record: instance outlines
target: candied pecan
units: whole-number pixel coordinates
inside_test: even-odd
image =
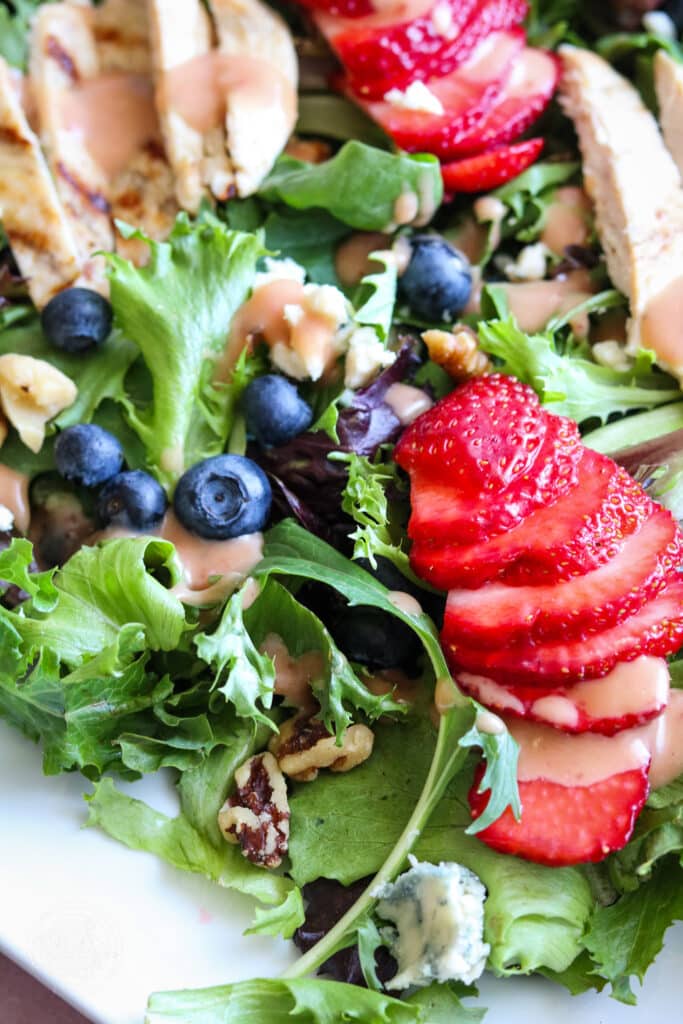
[[[473,377],[483,375],[492,371],[492,365],[486,354],[479,349],[477,335],[471,328],[464,324],[455,324],[451,331],[434,329],[423,332],[422,337],[427,347],[431,360],[441,366],[452,379],[460,384]]]
[[[314,712],[304,711],[283,723],[278,734],[270,742],[269,749],[276,757],[281,771],[297,781],[305,782],[315,780],[320,768],[328,768],[336,772],[346,772],[369,757],[373,749],[374,736],[371,730],[364,725],[358,724],[350,726],[345,732],[341,745],[337,745],[336,739],[319,719],[314,717]]]
[[[266,752],[252,756],[235,771],[236,792],[223,804],[218,816],[218,825],[227,841],[241,844],[243,855],[254,864],[270,868],[278,867],[288,848],[290,814],[287,797],[285,780],[272,754]]]

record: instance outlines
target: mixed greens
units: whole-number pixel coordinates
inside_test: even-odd
[[[361,387],[347,388],[339,377],[299,385],[314,414],[312,427],[281,446],[260,448],[247,434],[242,396],[250,382],[272,370],[267,351],[257,345],[222,379],[214,372],[235,314],[248,298],[269,257],[290,258],[305,269],[309,284],[340,286],[334,254],[353,233],[385,231],[398,198],[410,187],[437,211],[432,228],[455,242],[475,216],[467,196],[444,205],[438,159],[393,151],[356,117],[337,112],[334,157],[318,165],[282,155],[254,198],[229,202],[192,219],[181,213],[167,242],[155,242],[130,229],[151,251],[145,267],[107,255],[115,328],[105,344],[79,357],[50,346],[5,248],[0,269],[0,354],[20,353],[47,361],[75,381],[78,400],[52,420],[44,447],[32,454],[11,431],[0,452],[1,465],[28,475],[43,527],[51,494],[64,491],[89,520],[88,494],[55,478],[54,435],[77,423],[98,423],[119,438],[129,469],[145,468],[171,494],[184,468],[224,452],[252,457],[267,473],[273,490],[273,511],[249,602],[245,586],[200,611],[177,596],[183,566],[172,542],[150,534],[92,541],[61,558],[46,559],[44,538],[5,537],[0,555],[2,590],[22,597],[0,606],[0,715],[41,745],[45,773],[80,770],[92,783],[87,821],[128,846],[254,898],[253,933],[293,938],[304,954],[285,976],[150,997],[147,1021],[275,1023],[295,1018],[313,1023],[480,1021],[484,1011],[461,1004],[477,990],[456,982],[390,995],[384,985],[393,973],[385,922],[376,915],[377,891],[407,868],[409,854],[429,863],[456,862],[476,873],[486,888],[484,937],[490,948],[487,968],[502,977],[540,973],[576,993],[606,987],[624,1003],[635,1002],[631,979],[642,979],[672,921],[683,919],[683,787],[680,780],[652,794],[627,847],[599,865],[551,868],[492,851],[475,834],[510,807],[518,814],[517,748],[509,733],[484,732],[477,724],[478,705],[455,688],[438,639],[444,597],[416,578],[408,562],[408,487],[391,454],[403,426],[386,398],[392,385],[408,382],[436,400],[453,388],[452,379],[429,356],[420,332],[452,324],[420,321],[401,292],[396,260],[379,252],[370,271],[346,293],[353,329],[368,329],[394,360]],[[623,322],[627,301],[610,286],[597,238],[583,252],[548,258],[547,277],[579,268],[591,276],[594,294],[527,334],[509,311],[503,266],[539,240],[558,189],[581,183],[580,161],[566,121],[553,109],[547,116],[547,157],[491,195],[502,211],[497,224],[481,224],[481,311],[462,317],[494,366],[530,385],[547,408],[577,421],[589,446],[613,455],[681,519],[683,406],[678,382],[655,365],[653,354],[643,350],[624,368],[597,361],[593,339],[615,313]],[[357,722],[373,728],[373,755],[348,773],[329,772],[290,785],[291,833],[287,858],[277,871],[255,865],[224,839],[217,822],[241,764],[265,749],[291,711],[275,693],[275,666],[263,647],[272,633],[283,639],[292,658],[318,652],[322,666],[311,682],[319,719],[338,743]],[[536,46],[583,38],[616,61],[631,63],[643,88],[659,38],[651,33],[609,35],[586,3],[532,2],[527,29]],[[379,666],[361,662],[338,624],[357,609],[377,623],[386,646],[396,643],[414,691],[407,702],[389,673],[384,693],[371,686]],[[180,813],[169,818],[117,788],[115,777],[130,781],[164,768],[174,772]],[[0,55],[21,68],[33,2],[0,5]],[[481,788],[493,791],[486,812],[473,825],[466,797],[482,754],[487,764]],[[303,102],[301,133],[323,135],[327,110]],[[435,686],[449,686],[449,707],[433,724]],[[409,592],[425,611],[395,601],[396,590]],[[386,250],[415,233],[403,227],[386,240]],[[591,329],[579,337],[573,328],[581,316]],[[673,685],[679,685],[680,662],[672,662]]]

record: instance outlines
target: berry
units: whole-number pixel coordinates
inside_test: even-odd
[[[458,644],[460,640],[472,647],[502,646],[525,642],[530,643],[563,639],[582,639],[610,628],[638,611],[675,577],[683,555],[683,538],[671,513],[660,506],[655,506],[652,514],[638,531],[629,537],[615,556],[595,570],[565,581],[540,585],[511,586],[503,582],[488,583],[476,590],[452,589],[449,594],[443,631],[444,640]]]
[[[306,430],[311,424],[313,416],[311,408],[299,395],[295,386],[285,378],[276,374],[269,374],[254,379],[246,388],[242,399],[246,420],[247,431],[264,447],[282,445]]]
[[[648,765],[621,772],[588,786],[567,786],[541,779],[519,782],[519,789],[522,806],[522,819],[517,823],[509,807],[499,819],[478,834],[478,838],[495,850],[552,866],[570,865],[603,860],[610,852],[623,848],[631,836],[636,819],[648,796]],[[477,792],[484,771],[481,767],[477,772],[469,797],[473,819],[479,817],[489,802],[489,790],[482,794]],[[571,737],[566,741],[576,743],[579,738]]]
[[[442,177],[445,190],[449,194],[482,192],[496,188],[516,177],[537,160],[544,146],[544,139],[534,138],[523,142],[497,148],[442,165]]]
[[[355,607],[342,610],[329,625],[330,631],[336,643],[350,661],[364,665],[373,670],[377,670],[401,667],[408,670],[414,670],[420,653],[420,643],[412,629],[404,623],[397,621],[395,617],[378,609],[363,607]]]
[[[399,279],[399,294],[414,314],[428,321],[440,322],[454,320],[464,308],[469,300],[472,288],[472,274],[470,264],[465,255],[440,236],[434,235],[417,235],[411,239],[411,256],[408,266]]]
[[[354,89],[361,98],[381,99],[391,87],[403,88],[412,81],[443,78],[475,56],[478,47],[486,48],[486,42],[491,34],[520,24],[526,12],[526,0],[439,0],[439,17],[434,17],[434,7],[409,21],[401,11],[350,20],[320,14],[314,21],[339,57],[353,83]]]
[[[124,459],[123,450],[117,438],[103,428],[93,424],[78,424],[62,431],[56,438],[54,449],[57,470],[63,478],[87,487],[93,487],[103,483],[121,471]]]
[[[101,526],[106,527],[111,526],[140,531],[152,530],[160,524],[165,514],[167,506],[166,494],[161,486],[151,475],[139,470],[121,472],[111,478],[103,486],[97,501],[97,516]]]
[[[585,679],[598,678],[607,674],[619,661],[630,661],[642,654],[664,657],[677,651],[683,641],[683,582],[674,581],[637,612],[611,628],[582,640],[570,640],[539,644],[525,642],[512,646],[489,649],[443,641],[444,652],[453,672],[467,671],[491,678],[498,682],[537,686],[565,685]]]
[[[599,679],[591,679],[565,686],[543,687],[509,683],[505,684],[468,673],[458,673],[457,682],[460,689],[496,713],[537,722],[570,733],[596,732],[605,735],[613,735],[621,731],[639,726],[662,713],[668,702],[668,670],[665,660],[659,659],[637,658],[618,667],[617,671]],[[623,682],[633,672],[638,683],[637,701],[631,696],[628,702],[628,709],[624,710]],[[642,680],[645,672],[647,681],[644,686]],[[649,684],[654,672],[654,685]]]
[[[249,458],[236,455],[219,455],[207,459],[195,465],[183,474],[177,485],[174,497],[174,509],[177,517],[188,530],[208,539],[224,540],[258,531],[264,527],[269,517],[272,497],[270,484],[263,470]]]
[[[41,313],[41,323],[47,340],[57,348],[69,353],[79,354],[103,343],[111,332],[113,315],[110,303],[98,293],[88,288],[74,287],[60,292],[49,301]]]
[[[399,147],[409,152],[431,152],[445,161],[456,154],[462,137],[470,137],[477,124],[484,119],[500,96],[511,73],[515,60],[524,49],[524,32],[521,28],[492,34],[469,60],[442,77],[429,77],[424,84],[441,105],[443,113],[408,108],[386,99],[367,100],[355,90],[356,82],[347,83],[345,90],[352,101],[360,105],[372,119],[376,121]]]

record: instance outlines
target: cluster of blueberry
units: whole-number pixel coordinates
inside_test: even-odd
[[[168,506],[166,494],[154,477],[144,471],[124,469],[124,453],[117,437],[93,423],[75,425],[60,432],[55,442],[56,469],[64,479],[86,488],[100,488],[95,507],[99,525],[142,531],[155,529],[162,521]],[[206,539],[228,539],[263,529],[269,517],[272,491],[264,471],[251,459],[236,455],[218,455],[202,461],[191,467],[179,480],[173,499],[175,515],[186,528]],[[244,391],[243,406],[248,434],[263,446],[281,445],[309,427],[313,418],[311,408],[301,399],[295,386],[282,376],[271,374],[254,379]],[[81,354],[104,343],[112,330],[112,309],[106,299],[89,289],[73,288],[61,292],[45,308],[42,315],[44,334],[54,346],[66,352]]]

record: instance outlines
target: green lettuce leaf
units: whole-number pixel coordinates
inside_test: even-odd
[[[435,735],[428,720],[415,719],[404,725],[376,726],[373,756],[349,774],[320,776],[315,782],[296,786],[290,798],[291,820],[290,858],[292,876],[300,886],[319,877],[334,878],[346,885],[375,872],[389,855],[409,817],[427,773]],[[593,905],[590,889],[579,868],[547,868],[494,852],[466,831],[471,821],[466,796],[472,774],[467,771],[451,784],[426,826],[413,851],[419,860],[460,862],[476,873],[487,887],[486,939],[491,945],[490,966],[499,974],[528,973],[544,966],[557,971],[566,970],[583,948],[581,937]]]
[[[117,790],[111,778],[105,778],[96,785],[93,793],[85,797],[89,806],[88,826],[99,826],[108,834],[132,849],[153,853],[176,868],[201,875],[224,887],[244,893],[263,903],[280,909],[281,935],[290,937],[303,920],[303,906],[300,894],[291,881],[271,871],[256,867],[243,857],[238,846],[223,841],[219,848],[193,826],[184,813],[171,818],[156,811],[143,802],[125,795]]]
[[[264,249],[258,236],[230,230],[211,216],[193,224],[181,213],[167,242],[154,242],[135,232],[150,245],[150,262],[140,269],[117,255],[110,255],[111,298],[117,324],[139,347],[152,379],[153,401],[141,408],[127,402],[128,420],[145,445],[150,468],[165,485],[172,486],[186,466],[223,451],[231,429],[233,412],[238,395],[234,387],[213,382],[214,363],[223,351],[233,315],[246,298],[253,281],[257,261]]]
[[[43,572],[31,572],[30,568],[33,560],[33,546],[26,538],[13,538],[9,546],[0,552],[0,579],[5,583],[15,585],[28,594],[32,601],[32,607],[39,612],[50,612],[54,607],[58,598],[58,592],[53,583],[54,570]]]
[[[393,322],[397,291],[398,269],[395,255],[391,252],[379,250],[370,254],[370,259],[380,264],[383,269],[372,271],[363,277],[353,297],[353,304],[355,308],[354,318],[357,323],[375,328],[381,341],[386,341]]]
[[[428,219],[441,202],[443,191],[439,162],[434,156],[423,154],[390,153],[353,140],[346,143],[333,158],[318,165],[296,160],[288,156],[281,156],[260,187],[259,195],[269,202],[281,202],[296,209],[324,209],[344,223],[359,230],[387,231],[395,220],[395,204],[403,194],[410,191],[418,197],[422,214]]]
[[[11,8],[6,4],[0,5],[0,54],[10,65],[25,70],[28,62],[28,50],[31,20],[37,7],[46,0],[11,0]]]
[[[486,1014],[486,1009],[482,1007],[466,1007],[461,1004],[461,997],[476,996],[476,990],[470,989],[463,985],[451,983],[449,984],[433,984],[416,992],[405,1001],[411,1006],[419,1007],[427,1024],[480,1024]]]
[[[311,135],[337,139],[341,141],[356,140],[385,149],[391,148],[391,141],[378,126],[359,107],[343,97],[332,93],[304,93],[299,96],[297,132]]]
[[[314,218],[310,213],[283,206],[271,211],[264,222],[265,240],[268,249],[294,260],[305,268],[309,280],[316,283],[340,286],[335,264],[335,252],[338,245],[350,232],[349,226],[323,210],[317,210]]]
[[[500,372],[511,374],[534,388],[541,400],[552,412],[569,417],[580,423],[589,420],[604,422],[612,414],[650,408],[678,400],[681,390],[672,378],[653,369],[654,354],[642,350],[631,371],[619,371],[594,363],[583,346],[560,346],[552,333],[528,335],[521,331],[513,317],[502,320],[483,321],[478,324],[480,348],[501,361]]]
[[[312,688],[321,708],[321,716],[328,730],[336,734],[340,743],[346,728],[354,719],[353,710],[360,711],[372,721],[387,713],[405,713],[405,705],[398,704],[388,695],[373,695],[354,672],[346,657],[339,650],[319,618],[311,611],[300,603],[282,585],[269,578],[257,599],[244,614],[245,624],[254,644],[259,647],[269,634],[274,633],[284,638],[290,654],[295,658],[312,651],[319,651],[322,656],[322,670],[319,678],[312,680]]]
[[[625,417],[591,431],[584,435],[583,443],[596,451],[608,454],[649,441],[677,430],[683,429],[683,401],[677,401],[651,411]]]
[[[644,809],[638,817],[633,835],[626,847],[608,859],[610,879],[617,889],[622,892],[636,889],[651,878],[653,872],[664,858],[676,857],[683,868],[683,777],[653,792],[650,796]]]
[[[383,994],[343,983],[313,979],[258,979],[209,988],[175,992],[154,993],[149,1000],[145,1024],[162,1024],[167,1021],[176,1021],[180,1024],[291,1024],[293,1019],[299,1024],[342,1024],[355,1021],[361,1024],[418,1024],[429,1021],[420,1008]]]

